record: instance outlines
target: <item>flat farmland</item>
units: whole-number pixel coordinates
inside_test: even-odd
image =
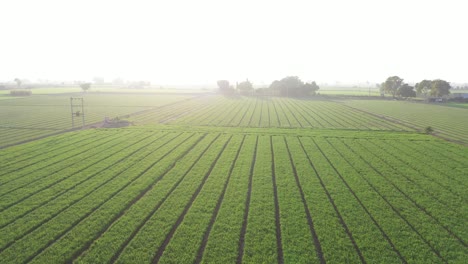
[[[342,104],[326,100],[267,97],[248,97],[242,96],[234,97],[210,96],[198,100],[188,101],[166,108],[149,111],[131,118],[136,124],[156,124],[161,123],[175,125],[213,126],[228,127],[267,127],[330,129],[375,130],[410,131],[415,131],[411,127],[387,121],[351,108]]]
[[[407,263],[464,263],[467,258],[467,222],[468,149],[430,136],[410,132],[260,128],[184,127],[163,125],[109,129],[93,129],[67,133],[0,150],[0,263],[229,263]]]
[[[468,144],[468,109],[465,104],[458,107],[450,107],[443,105],[399,101],[379,100],[348,100],[343,102],[344,104],[366,112],[376,114],[383,117],[393,119],[400,123],[422,130],[426,127],[431,126],[434,130],[434,134],[446,139],[449,139],[464,144]]]
[[[14,144],[22,141],[56,133],[72,128],[70,101],[70,96],[58,95],[36,95],[30,97],[5,100],[0,100],[0,146]],[[103,121],[106,116],[110,118],[128,115],[137,112],[160,107],[169,104],[191,98],[191,96],[179,95],[132,95],[110,94],[75,94],[71,96],[84,98],[85,110],[85,120],[86,124],[90,124]],[[79,128],[82,124],[81,117],[77,117],[77,125]]]

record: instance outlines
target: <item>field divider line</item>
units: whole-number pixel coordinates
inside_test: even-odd
[[[308,118],[306,118],[302,112],[303,112],[300,108],[299,104],[297,102],[290,101],[289,100],[288,105],[300,114],[298,115],[301,115],[302,119],[304,119],[309,125],[309,126],[313,128],[318,126],[313,126],[310,122]],[[321,126],[322,126],[316,119],[312,117],[312,119],[316,122]]]
[[[259,119],[257,127],[261,127],[262,116],[263,108],[264,101],[262,97],[260,109]],[[258,96],[257,99],[258,101]]]
[[[225,102],[214,102],[212,106],[209,111],[204,112],[202,118],[199,122],[200,124],[209,125],[209,123],[217,119],[217,118],[226,113],[223,111],[216,111],[218,108],[219,104],[223,104]],[[223,100],[228,100],[224,98],[223,98]]]
[[[243,147],[246,136],[247,135],[244,135],[235,156],[234,160],[231,165],[228,174],[228,176],[224,184],[222,192],[219,197],[215,208],[211,218],[208,226],[204,233],[202,242],[198,250],[197,255],[195,262],[196,263],[201,263],[203,256],[204,251],[208,242],[208,239],[213,226],[215,221],[217,217],[222,203],[228,186],[230,181],[231,176],[236,164],[242,148]]]
[[[27,230],[24,234],[14,240],[19,240],[26,236],[30,233],[39,228],[50,220],[54,218],[72,206],[80,201],[82,199],[78,199],[72,203],[68,206],[58,211],[50,217],[41,222]],[[117,177],[129,169],[139,161],[129,166],[115,175],[98,186],[94,189],[87,193],[83,198],[86,197],[98,189],[110,182]],[[136,153],[142,149],[147,146],[138,149],[126,156],[122,158],[118,161],[107,167],[106,169],[109,168],[115,164],[124,160],[130,156]],[[120,190],[119,190],[95,208],[97,209],[106,202],[116,195]],[[0,249],[0,253],[12,245],[16,241],[13,241]],[[83,218],[76,223],[70,230],[80,222],[95,210],[89,213]],[[145,158],[155,151],[149,153],[142,158]],[[123,189],[131,182],[121,188]],[[158,149],[162,147],[161,145]],[[138,178],[138,177],[134,179],[136,180]]]
[[[274,197],[275,211],[276,234],[277,245],[278,257],[278,262],[279,264],[283,264],[284,262],[284,257],[282,243],[281,233],[280,212],[278,196],[277,191],[276,175],[275,171],[274,152],[272,136],[270,134],[270,149],[272,158],[271,161],[272,176],[273,188]]]
[[[35,253],[35,254],[29,257],[25,262],[29,262],[39,255],[45,250],[63,237],[69,232],[77,225],[86,219],[90,215],[93,213],[108,201],[114,197],[124,189],[132,183],[142,176],[153,167],[161,160],[180,146],[185,142],[181,141],[180,143],[170,150],[160,158],[156,160],[150,165],[141,172],[132,180],[120,188],[112,195],[107,198],[100,204],[96,206],[91,210],[82,216],[69,227],[58,235],[56,237],[54,240],[49,242]],[[156,179],[157,182],[160,178]],[[167,142],[163,145],[165,145],[169,142]]]
[[[361,251],[358,246],[351,232],[345,222],[334,201],[324,183],[311,159],[304,146],[300,138],[301,137],[297,137],[303,151],[308,160],[309,163],[312,168],[317,176],[320,183],[335,211],[340,222],[347,234],[350,239],[352,244],[356,251],[361,261],[361,263],[367,263],[364,258]],[[318,149],[318,147],[314,140],[313,142],[317,147]],[[322,154],[323,156],[323,151]]]
[[[240,102],[237,108],[239,109],[233,114],[233,115],[231,119],[226,123],[226,126],[232,126],[232,124],[233,120],[237,117],[243,108],[242,104]]]
[[[200,114],[204,113],[205,115],[202,116],[202,120],[196,123],[203,124],[204,121],[213,114],[213,113],[212,109],[216,108],[216,104],[217,102],[212,103],[214,104],[205,104],[197,107],[195,110],[196,111]],[[188,115],[189,114],[194,112],[194,110],[189,108],[188,110],[180,114],[173,116],[175,115],[170,116],[164,120],[163,121],[159,121],[159,123],[168,123],[168,122],[176,119],[180,116]],[[204,111],[206,112],[201,112]]]
[[[60,156],[64,153],[70,151],[68,147],[72,148],[73,144],[76,144],[75,140],[74,142],[65,146],[66,147],[65,151],[60,152],[52,156],[46,156],[46,157],[33,162],[21,167],[22,168],[15,168],[16,164],[12,164],[12,170],[4,171],[4,169],[0,175],[0,177],[7,174],[21,170],[22,170],[31,166],[33,166],[45,160],[46,160]],[[98,141],[102,140],[103,139],[99,137],[95,137],[95,135],[91,135],[92,139],[92,140],[80,146],[80,148],[83,147],[90,145]],[[41,152],[36,155],[32,157],[26,158],[17,162],[15,160],[15,163],[17,163],[30,159],[34,158],[44,153]],[[46,166],[40,168],[46,168],[51,165],[53,165],[59,162],[61,161],[56,162],[52,163]],[[0,184],[1,185],[2,185],[9,182],[4,182]],[[90,138],[86,138],[87,141]],[[64,148],[60,148],[61,151]]]
[[[318,109],[312,109],[306,104],[302,101],[300,102],[296,102],[295,104],[303,110],[301,112],[307,113],[307,115],[313,119],[318,125],[319,127],[326,128],[327,126],[323,124],[325,123],[328,124],[328,127],[334,127],[328,120],[319,115],[317,115],[316,110]],[[322,122],[319,121],[319,117],[322,121]],[[311,126],[314,127],[318,127],[316,126]]]
[[[201,125],[206,125],[206,120],[210,118],[213,118],[213,116],[216,116],[216,113],[213,113],[216,108],[218,105],[218,101],[212,102],[210,103],[212,104],[206,104],[206,107],[204,107],[203,106],[202,111],[196,112],[195,118],[191,121]],[[223,113],[222,111],[219,112]]]
[[[146,109],[132,113],[120,116],[120,117],[124,117],[124,116],[128,118],[134,116],[136,116],[144,114],[148,112],[151,112],[155,110],[164,110],[167,108],[169,108],[179,104],[182,104],[188,101],[197,100],[207,95],[199,95],[197,96],[196,96],[177,101],[167,104],[160,106],[154,106],[148,109]]]
[[[286,137],[282,136],[288,153],[290,163],[293,170],[293,172],[295,180],[297,187],[299,190],[306,215],[308,223],[312,238],[314,243],[317,256],[318,257],[321,264],[325,264],[326,262],[324,258],[323,252],[320,241],[319,242],[318,236],[315,230],[314,223],[302,188],[298,175],[297,170],[292,157],[288,142],[287,143]]]
[[[169,134],[164,134],[164,135],[155,139],[151,142],[147,144],[132,152],[124,157],[100,170],[92,174],[75,185],[57,194],[50,199],[27,211],[21,215],[17,217],[10,222],[1,226],[0,225],[0,229],[8,226],[20,218],[43,206],[48,203],[67,193],[68,191],[76,188],[83,183],[105,171],[110,168],[111,168],[116,164],[121,162],[145,148],[149,146],[154,142],[168,135]],[[58,211],[49,218],[50,219],[54,217],[74,204],[80,200],[76,200],[68,206]],[[115,176],[104,182],[95,188],[96,189],[107,183],[114,178],[120,174],[116,174]],[[133,144],[137,144],[143,141],[151,136],[151,135],[136,142],[131,143]],[[92,193],[95,190],[92,190],[87,194],[81,198],[83,198]],[[160,146],[154,150],[159,150],[162,146]],[[171,141],[176,138],[174,138],[169,141]],[[121,150],[115,151],[117,152]],[[106,157],[107,158],[110,156]],[[86,168],[87,169],[90,167]]]
[[[304,115],[303,117],[301,111],[297,111],[297,109],[295,109],[291,104],[293,103],[290,101],[296,100],[293,98],[284,103],[284,107],[288,109],[288,110],[296,120],[299,125],[303,128],[305,127],[303,123],[302,125],[303,122],[299,121],[299,119],[294,112],[295,112],[299,113],[304,120],[311,126],[312,126],[309,122],[309,121],[304,119]]]
[[[330,164],[335,172],[336,172],[345,185],[367,214],[375,225],[379,230],[395,252],[403,263],[407,263],[407,262],[390,238],[370,212],[361,200],[351,188],[348,184],[344,179],[340,172],[336,168],[330,161],[317,144],[316,144],[319,149]],[[325,139],[329,145],[333,147],[333,148],[341,157],[344,160],[360,175],[359,173],[356,169],[349,161],[344,158],[343,154],[338,151],[327,139]],[[377,192],[380,196],[381,196],[379,192]],[[369,185],[370,183],[366,181]]]
[[[252,102],[249,102],[248,107],[244,108],[244,111],[242,116],[239,120],[239,121],[236,125],[236,127],[240,127],[242,123],[242,122],[246,116],[248,112],[252,105]],[[250,99],[249,97],[248,99]]]
[[[363,158],[363,157],[352,150],[353,154],[354,153],[374,170],[378,174],[382,177],[388,182],[396,189],[408,200],[415,206],[423,212],[439,225],[444,229],[452,236],[460,242],[463,246],[468,247],[467,243],[463,239],[458,236],[451,230],[445,225],[441,223],[441,222],[422,206],[402,190],[392,181],[390,180],[379,171],[368,161]],[[393,169],[391,170],[397,171],[396,169],[383,159],[378,158],[388,166]],[[372,154],[367,148],[360,143],[358,143],[367,151]],[[402,174],[408,181],[413,182],[410,178],[407,177]],[[424,193],[429,193],[426,189]],[[422,189],[419,185],[414,183],[416,185]],[[343,142],[345,145],[349,146]],[[378,155],[375,156],[378,157]]]
[[[358,125],[363,127],[367,130],[376,130],[368,126],[373,124],[370,119],[368,118],[373,117],[369,115],[360,115],[354,111],[345,111],[343,112],[347,115],[344,119],[340,114],[341,110],[345,110],[343,109],[349,110],[344,105],[337,103],[333,101],[329,101],[332,103],[336,105],[337,107],[330,108],[329,111],[334,114],[333,115],[351,125],[355,124],[353,123],[358,123]],[[352,120],[357,120],[354,122],[349,122],[350,118]],[[384,130],[380,126],[378,130]],[[375,119],[377,120],[381,122],[383,121],[380,119]],[[355,128],[359,129],[359,126]],[[388,126],[385,127],[389,128]],[[340,109],[337,108],[339,107]]]
[[[23,185],[18,186],[0,195],[0,198],[5,196],[17,190],[25,187],[34,183],[38,181],[44,181],[48,177],[66,169],[73,165],[82,163],[83,161],[82,159],[81,161],[77,161],[70,164],[69,163],[67,167],[63,167],[51,172],[47,172],[45,177],[40,177],[29,182],[23,183]],[[60,182],[86,169],[86,168],[74,172],[70,175],[55,182],[39,190],[27,195],[14,203],[7,206],[1,209],[0,208],[0,212],[2,212],[10,207],[15,204],[31,196]],[[91,148],[77,153],[67,158],[53,163],[45,167],[41,168],[41,170],[50,166],[61,163],[69,159],[76,157],[76,155],[80,155],[89,151],[94,150]],[[97,146],[102,146],[127,135],[122,135],[116,138],[112,138]],[[99,152],[87,157],[86,159],[90,159],[95,156],[97,156],[103,152],[108,151],[112,146]],[[18,179],[21,179],[25,177],[30,176],[28,173],[17,178],[13,179],[2,185],[3,186],[8,183]],[[92,166],[98,163],[104,159],[99,160],[94,162],[89,166]]]
[[[278,102],[280,109],[281,107],[281,110],[287,121],[288,121],[289,127],[293,127],[290,120],[288,115],[287,112],[283,106],[284,100],[290,100],[290,98],[288,97],[286,98],[280,98],[279,103]],[[299,121],[298,123],[301,125],[301,128],[302,126]],[[297,122],[297,119],[296,120]]]
[[[232,101],[228,99],[224,99],[228,101],[224,104],[224,102],[222,102],[222,108],[226,107],[225,111],[221,110],[217,110],[220,108],[216,106],[217,114],[210,115],[211,118],[208,118],[207,122],[206,120],[206,125],[211,126],[218,126],[220,122],[222,122],[226,117],[227,119],[228,115],[226,116],[224,116],[228,110],[230,110],[231,113],[237,109],[240,105],[240,103],[238,102],[230,102]],[[221,118],[221,121],[215,124],[211,124],[214,123]]]
[[[240,234],[239,244],[238,249],[238,253],[237,264],[241,264],[243,259],[245,243],[245,238],[247,226],[249,212],[250,206],[252,187],[252,181],[254,170],[254,168],[256,164],[256,160],[258,145],[258,141],[259,137],[257,135],[256,137],[256,141],[255,145],[254,152],[249,172],[248,191],[247,189],[245,208],[242,226]]]
[[[430,247],[433,252],[434,253],[442,260],[446,263],[448,262],[443,258],[438,250],[434,248],[428,240],[424,238],[420,232],[391,204],[385,196],[380,193],[374,185],[369,182],[367,178],[363,177],[361,177],[362,179],[366,181],[373,190],[384,200],[401,219],[419,236],[422,241]],[[342,141],[345,146],[346,146],[361,159],[368,164],[375,172],[375,168],[366,161],[359,155],[350,148],[347,144]],[[344,157],[341,153],[337,151],[343,159],[347,161],[348,164],[350,164]],[[328,140],[326,140],[329,145],[330,145],[336,150],[332,144],[330,144]],[[355,195],[353,191],[349,188],[352,192],[354,196]],[[376,171],[380,176],[380,172]],[[351,165],[353,168],[355,167]],[[356,195],[356,199],[358,199]]]
[[[329,101],[328,104],[335,104],[334,106],[330,107],[329,105],[325,106],[324,107],[329,117],[333,117],[333,121],[334,119],[341,128],[348,128],[359,130],[372,130],[367,126],[362,123],[362,119],[361,118],[354,120],[351,123],[350,119],[353,118],[347,114],[349,113],[345,112],[346,116],[343,116],[343,113],[337,113],[336,107],[340,106],[334,102]]]
[[[267,103],[267,107],[268,123],[268,127],[271,127],[271,118],[270,111],[270,107],[272,100],[271,102],[271,97],[266,97],[269,103]]]
[[[199,143],[205,138],[207,134],[203,134],[200,138],[195,141],[185,152],[178,156],[174,162],[150,185],[146,188],[127,205],[125,209],[119,212],[104,228],[100,230],[95,238],[84,245],[79,250],[75,252],[72,256],[67,262],[71,263],[86,252],[92,244],[105,234],[109,228],[125,214],[133,204],[137,203],[144,195],[148,192],[165,176],[176,166],[176,163],[192,150]],[[171,189],[168,193],[152,210],[142,222],[133,232],[127,240],[122,244],[120,248],[112,258],[111,257],[110,264],[116,261],[123,250],[133,238],[139,231],[148,221],[151,217],[159,208],[164,202],[172,193],[182,181],[191,169],[203,155],[209,147],[217,138],[217,136],[207,147],[198,158],[194,163],[180,179],[176,183]]]
[[[120,247],[112,257],[109,263],[115,263],[118,259],[123,251],[144,226],[159,209],[167,199],[185,178],[186,176],[199,161],[216,140],[219,138],[220,134],[218,134],[206,147],[182,176],[173,186],[165,197],[157,204],[156,204],[151,213],[147,215],[142,223],[138,225],[138,226]],[[205,138],[207,134],[204,134],[202,138],[200,138],[198,142],[191,147],[184,155],[179,158],[179,160],[192,150],[203,138]],[[101,235],[105,233],[106,229]],[[76,256],[77,259],[80,256]],[[85,251],[81,252],[84,253]]]
[[[280,119],[279,116],[277,109],[275,99],[274,101],[275,97],[271,102],[272,102],[273,108],[274,109],[278,124],[279,127],[282,127],[282,124]]]
[[[196,198],[202,189],[206,181],[211,174],[217,162],[226,148],[233,136],[232,134],[225,143],[213,162],[211,164],[209,169],[203,178],[201,182],[192,196],[190,200],[185,207],[183,211],[179,217],[176,222],[172,227],[170,231],[166,236],[165,239],[157,251],[151,263],[158,263],[165,249],[169,243],[178,227],[182,222],[185,216]]]
[[[249,127],[251,127],[250,123],[251,125],[253,118],[253,117],[255,114],[255,113],[257,106],[258,102],[258,98],[255,98],[255,104],[253,109],[252,114],[249,119],[249,121],[246,126]]]

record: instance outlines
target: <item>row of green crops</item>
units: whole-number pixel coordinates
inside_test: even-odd
[[[262,97],[229,97],[213,96],[201,100],[185,102],[165,111],[150,111],[142,115],[135,116],[132,120],[137,124],[160,123],[186,125],[195,125],[229,127],[278,127],[344,129],[377,130],[413,130],[410,128],[393,122],[389,122],[379,118],[345,106],[335,102],[315,100],[305,100],[290,98]]]
[[[294,131],[290,129],[214,129],[199,127],[190,131],[162,126],[136,128],[91,130],[60,135],[0,150],[0,156],[5,162],[0,165],[0,263],[61,263],[65,262],[88,263],[234,263],[311,263],[374,262],[462,263],[468,256],[467,246],[468,234],[465,224],[468,217],[466,188],[468,168],[468,149],[427,136],[408,133],[351,131],[328,133]],[[286,100],[274,103],[284,113],[291,101]],[[292,121],[298,111],[277,118]],[[267,117],[264,104],[256,122]]]

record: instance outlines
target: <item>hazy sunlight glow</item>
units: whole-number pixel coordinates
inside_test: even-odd
[[[242,80],[248,78],[255,83],[267,83],[287,75],[298,75],[305,81],[331,82],[338,81],[348,82],[361,81],[381,82],[390,75],[398,75],[411,83],[427,79],[442,78],[452,82],[466,82],[468,66],[466,1],[401,1],[340,0],[328,1],[131,1],[99,0],[87,1],[49,0],[5,0],[0,2],[2,13],[0,17],[0,81],[11,81],[16,78],[63,80],[90,80],[95,76],[103,76],[107,81],[119,77],[126,79],[149,80],[156,83],[189,84],[215,83],[217,79]]]

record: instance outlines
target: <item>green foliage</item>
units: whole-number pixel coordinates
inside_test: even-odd
[[[16,82],[18,88],[20,88],[20,87],[22,83],[21,79],[17,78],[16,79],[15,77],[14,82]]]
[[[241,94],[248,95],[254,89],[252,83],[248,80],[241,82],[237,85],[237,88]]]
[[[70,101],[69,96],[59,95],[42,95],[38,96],[23,97],[22,99],[0,100],[0,108],[3,109],[0,113],[1,126],[0,131],[0,146],[3,146],[59,132],[71,128],[70,105]],[[85,112],[87,124],[101,124],[105,117],[113,118],[117,116],[123,116],[154,107],[158,107],[180,101],[190,98],[190,96],[182,95],[161,95],[133,94],[95,94],[87,93],[85,99]],[[36,89],[32,90],[36,93]]]
[[[450,94],[450,89],[452,88],[449,82],[448,82],[444,80],[438,79],[436,80],[424,80],[419,83],[416,84],[416,91],[421,94],[423,94],[426,96],[429,94],[434,97],[442,97]]]
[[[412,97],[416,97],[416,92],[414,91],[414,87],[410,86],[406,83],[402,85],[397,92],[397,95],[405,98]]]
[[[386,93],[390,94],[395,98],[398,93],[399,89],[403,86],[403,79],[397,76],[390,76],[392,77],[388,77],[386,81],[382,84],[382,90]]]
[[[360,109],[364,111],[387,117],[407,126],[423,131],[426,127],[430,126],[438,131],[438,136],[466,144],[468,144],[468,122],[462,122],[468,119],[468,113],[467,109],[420,103],[413,103],[398,101],[368,100],[354,100],[346,102],[347,105]]]
[[[319,90],[319,86],[315,82],[308,83],[304,83],[299,77],[295,76],[288,76],[278,81],[278,80],[273,81],[269,88],[271,90],[277,93],[282,96],[302,96],[315,95],[316,91]]]
[[[220,93],[226,95],[230,95],[234,94],[235,91],[233,87],[231,85],[230,87],[229,81],[225,80],[218,80],[217,83]]]
[[[165,125],[113,130],[89,130],[62,135],[0,151],[2,184],[0,188],[1,200],[0,258],[2,263],[30,262],[35,263],[109,263],[146,263],[158,260],[162,263],[193,263],[197,261],[216,263],[237,262],[240,244],[243,262],[272,263],[277,261],[281,250],[283,263],[314,263],[323,260],[334,263],[360,262],[361,257],[370,263],[380,262],[397,263],[403,260],[436,263],[445,260],[461,264],[466,258],[466,249],[459,239],[465,233],[467,212],[463,209],[467,182],[463,168],[467,164],[465,148],[417,133],[373,132],[346,130],[275,129],[265,128],[250,129],[198,127],[196,132],[191,128],[173,127]]]
[[[91,83],[82,83],[81,85],[80,83],[80,88],[85,92],[89,90],[91,87]]]
[[[431,126],[429,126],[425,128],[424,131],[426,134],[432,134],[434,130],[433,129]]]
[[[340,102],[288,98],[212,96],[149,109],[135,118],[153,125],[113,129],[94,129],[71,132],[0,150],[0,263],[248,263],[356,263],[360,262],[377,263],[464,263],[468,255],[464,241],[468,214],[466,207],[468,179],[466,175],[468,148],[417,132],[429,119],[440,134],[464,135],[464,124],[451,128],[466,117],[465,109],[404,102],[379,100]],[[40,102],[24,97],[21,102],[35,102],[33,109],[39,108]]]
[[[450,93],[450,89],[451,89],[450,83],[444,80],[437,79],[437,80],[432,81],[431,96],[440,97],[451,94]]]
[[[15,96],[30,96],[32,95],[32,91],[30,90],[10,90],[10,95]]]
[[[422,94],[426,96],[427,96],[430,91],[431,91],[432,87],[432,81],[430,80],[424,80],[419,83],[418,82],[415,86],[417,93]]]

